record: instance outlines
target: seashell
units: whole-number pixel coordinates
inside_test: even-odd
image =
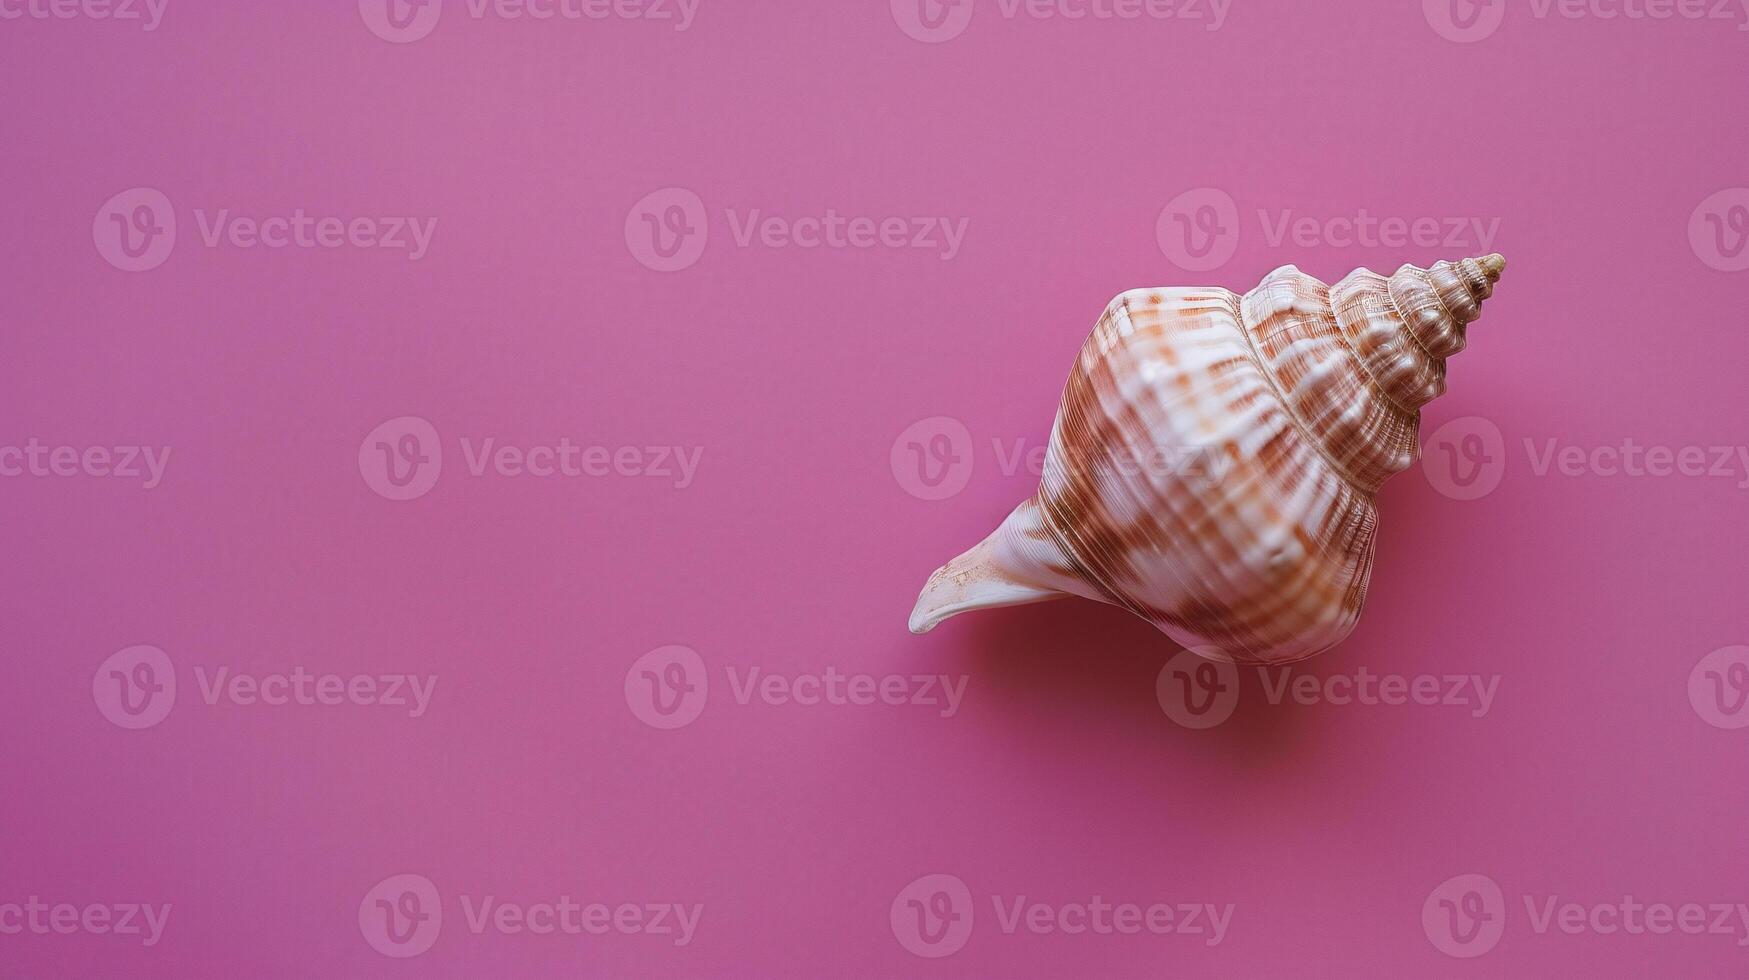
[[[912,632],[923,633],[960,612],[1077,596],[1118,605],[1147,620],[1185,647],[1241,663],[1286,663],[1315,655],[1341,642],[1356,626],[1373,565],[1377,491],[1386,479],[1417,461],[1419,409],[1445,389],[1445,360],[1465,347],[1465,333],[1505,267],[1503,256],[1493,255],[1423,268],[1405,265],[1389,278],[1361,268],[1331,287],[1288,264],[1242,296],[1220,287],[1137,289],[1112,300],[1084,344],[1064,391],[1037,494],[1017,507],[993,534],[931,575],[909,620]]]

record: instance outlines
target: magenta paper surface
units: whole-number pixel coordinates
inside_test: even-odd
[[[0,481],[6,554],[0,637],[0,977],[1114,976],[1741,977],[1749,967],[1748,566],[1749,150],[1744,5],[1650,0],[1316,4],[1280,0],[370,1],[0,0]],[[904,623],[924,579],[1031,493],[1064,376],[1105,301],[1130,286],[1222,285],[1242,291],[1287,262],[1321,278],[1501,251],[1511,264],[1423,420],[1424,463],[1386,486],[1368,609],[1344,646],[1289,671],[1205,673],[1139,619],[1083,600],[980,613],[913,637]]]

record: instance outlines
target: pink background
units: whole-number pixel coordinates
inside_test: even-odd
[[[632,20],[474,20],[457,0],[423,41],[391,45],[368,31],[355,4],[173,0],[157,31],[93,19],[0,20],[2,445],[173,446],[163,485],[83,477],[0,479],[5,501],[0,902],[172,903],[158,946],[112,935],[0,935],[0,976],[410,977],[623,975],[1742,976],[1741,936],[1536,934],[1522,900],[1749,903],[1744,738],[1690,706],[1690,673],[1711,650],[1746,642],[1743,479],[1536,474],[1523,444],[1715,446],[1744,440],[1745,277],[1709,266],[1686,233],[1700,201],[1749,181],[1739,22],[1546,17],[1514,2],[1496,33],[1473,44],[1441,38],[1419,5],[1234,1],[1225,23],[1007,18],[985,0],[963,35],[932,45],[906,36],[885,2],[704,2],[690,30]],[[1506,468],[1493,494],[1459,502],[1412,473],[1387,486],[1373,592],[1357,632],[1307,672],[1499,675],[1493,708],[1270,703],[1252,674],[1230,722],[1193,732],[1163,714],[1154,680],[1176,648],[1137,619],[1072,601],[965,618],[913,638],[904,620],[927,573],[987,532],[1035,481],[1001,469],[990,442],[1043,443],[1070,360],[1107,298],[1132,285],[1219,283],[1242,290],[1288,261],[1326,279],[1487,249],[1271,244],[1255,212],[1313,215],[1495,218],[1510,267],[1422,429],[1477,415],[1503,432]],[[471,935],[460,896],[705,905],[696,938]],[[704,448],[697,481],[469,477],[460,439]],[[431,252],[203,247],[193,209],[265,215],[435,215]],[[1235,904],[1226,939],[1002,933],[990,899]],[[785,215],[949,216],[970,221],[963,250],[737,248],[723,209]],[[205,704],[194,668],[259,674],[436,674],[431,710]],[[724,669],[773,673],[942,673],[970,678],[957,716],[922,707],[736,703]],[[136,643],[161,647],[177,669],[179,700],[160,726],[133,732],[108,723],[92,701],[97,665]],[[114,193],[158,188],[178,210],[175,253],[152,272],[118,272],[93,247],[92,218]],[[427,418],[445,441],[442,479],[417,501],[384,500],[360,477],[359,442],[381,421]],[[379,880],[425,874],[443,894],[443,934],[421,957],[384,958],[361,935],[358,904]],[[695,649],[710,672],[709,704],[690,726],[658,731],[631,711],[623,689],[634,660],[670,643]],[[970,941],[943,960],[913,957],[888,923],[895,895],[928,874],[958,875],[977,903]],[[632,205],[664,187],[690,188],[709,207],[710,243],[690,269],[653,272],[626,244]],[[1163,205],[1200,186],[1231,195],[1242,227],[1232,259],[1207,273],[1174,268],[1154,236]],[[1488,875],[1506,896],[1501,942],[1476,960],[1447,957],[1421,926],[1430,892],[1459,874]],[[943,502],[910,495],[888,463],[895,438],[918,418],[962,421],[977,453],[965,490]]]

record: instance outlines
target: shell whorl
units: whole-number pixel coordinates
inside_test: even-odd
[[[1505,260],[1498,254],[1435,264],[1427,270],[1407,264],[1388,277],[1360,268],[1331,287],[1289,265],[1276,270],[1242,299],[1245,327],[1293,416],[1321,447],[1327,459],[1356,488],[1371,495],[1390,476],[1412,465],[1417,457],[1419,408],[1445,392],[1445,359],[1464,349],[1466,326],[1475,320],[1504,268]]]

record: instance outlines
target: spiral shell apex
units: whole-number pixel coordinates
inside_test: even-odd
[[[1373,562],[1377,489],[1418,458],[1419,409],[1445,390],[1445,360],[1465,347],[1466,331],[1502,274],[1506,261],[1497,254],[1422,268],[1406,265],[1388,277],[1360,268],[1331,287],[1290,265],[1277,269],[1243,297],[1219,286],[1128,290],[1110,303],[1083,346],[1062,396],[1037,494],[1018,506],[993,534],[931,575],[910,618],[910,630],[920,634],[961,612],[1075,595],[1125,607],[1187,647],[1212,648],[1229,660],[1248,663],[1287,663],[1314,655],[1344,640],[1358,620]]]

